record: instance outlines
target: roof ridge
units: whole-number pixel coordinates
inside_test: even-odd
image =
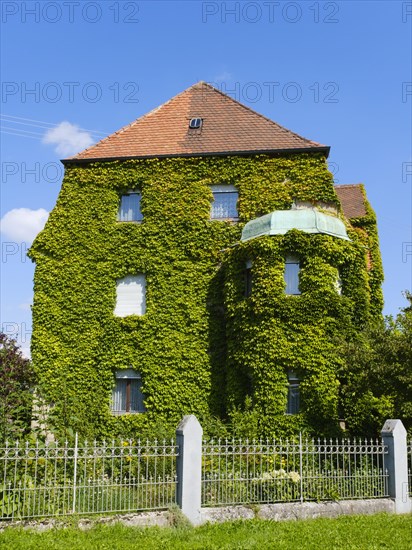
[[[204,82],[202,81],[199,82],[180,92],[169,99],[160,105],[159,105],[136,119],[133,122],[126,126],[121,128],[119,131],[130,126],[134,125],[139,121],[151,115],[165,107],[178,98],[183,95],[187,93],[195,87],[200,83]]]
[[[334,187],[340,188],[357,187],[362,186],[365,184],[361,183],[358,183],[354,184],[335,184]]]

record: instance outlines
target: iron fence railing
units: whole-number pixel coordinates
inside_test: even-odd
[[[297,441],[243,441],[239,440],[210,442],[203,445],[202,476],[202,505],[207,506],[313,500],[375,498],[387,497],[388,493],[388,476],[385,466],[386,447],[379,441],[302,440],[301,436]]]
[[[408,480],[409,496],[412,497],[412,439],[411,439],[407,441],[407,445],[408,463]]]
[[[166,442],[134,442],[130,440],[98,444],[86,442],[80,446],[76,435],[74,444],[65,443],[61,445],[56,443],[43,444],[39,442],[6,444],[0,451],[0,519],[7,519],[98,513],[164,509],[176,502],[176,461],[178,450],[174,441]]]
[[[114,441],[107,443],[79,443],[77,437],[73,443],[16,442],[0,448],[0,520],[38,517],[166,509],[177,502],[178,491],[177,466],[182,457],[175,441],[166,442]],[[382,498],[388,496],[388,474],[385,467],[387,448],[381,441],[353,440],[303,440],[301,436],[297,440],[275,441],[223,440],[204,442],[202,450],[202,506],[349,499]],[[411,490],[412,444],[409,440],[409,486]]]

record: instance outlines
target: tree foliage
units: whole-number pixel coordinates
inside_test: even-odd
[[[378,434],[386,418],[400,418],[408,430],[412,431],[412,294],[406,291],[405,295],[409,303],[395,318],[389,317],[370,326],[348,341],[338,343],[344,360],[340,374],[341,390],[340,394],[341,416],[346,420],[348,429],[351,433],[374,436]]]
[[[17,438],[24,434],[29,429],[30,425],[32,408],[32,389],[34,381],[34,376],[30,360],[23,357],[21,352],[14,340],[3,333],[0,333],[0,441],[3,442],[9,438]]]

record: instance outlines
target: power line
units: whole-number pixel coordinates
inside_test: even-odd
[[[58,126],[58,124],[56,124],[44,121],[40,121],[35,119],[32,119],[10,115],[0,114],[0,118],[3,118],[5,122],[16,124],[38,127],[44,129],[50,129],[54,128]],[[78,128],[80,130],[104,137],[109,134],[100,131],[87,129],[83,128]],[[31,123],[38,123],[36,124],[29,124]],[[19,122],[21,121],[27,121],[25,122]]]
[[[4,127],[4,126],[0,129],[9,130],[10,130],[23,133],[34,135],[39,137],[43,137],[43,134],[37,133],[38,132],[33,132],[26,130],[18,128],[16,128]]]
[[[5,134],[17,136],[22,137],[30,138],[34,139],[38,139],[39,138],[32,135],[27,135],[19,133],[11,132],[1,129],[0,128],[0,132]]]
[[[23,121],[34,122],[38,123],[37,125],[42,124],[40,125],[45,125],[45,127],[54,126],[53,123],[46,122],[44,121],[40,121],[32,119],[22,118],[24,117],[18,117],[10,115],[0,114],[0,118],[11,119],[15,120],[17,124],[26,124],[18,121]]]
[[[1,127],[8,130],[15,130],[21,132],[33,133],[39,136],[43,136],[44,134],[38,132],[34,132],[30,130],[27,130],[23,128],[19,128],[9,127],[2,125]]]

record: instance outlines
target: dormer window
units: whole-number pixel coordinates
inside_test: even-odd
[[[213,195],[213,201],[211,205],[211,213],[210,215],[211,219],[228,219],[237,220],[238,218],[237,202],[238,198],[238,192],[234,185],[212,185],[211,188]]]
[[[195,118],[191,118],[189,122],[189,129],[193,130],[195,129],[199,129],[202,127],[203,119],[199,117],[193,117]]]

